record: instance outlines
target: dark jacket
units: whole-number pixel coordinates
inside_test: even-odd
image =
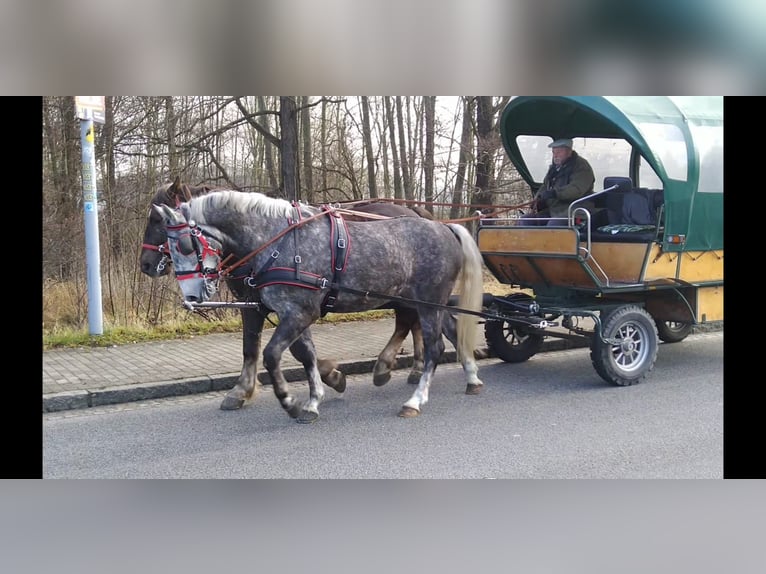
[[[535,195],[535,199],[538,200],[538,209],[547,208],[551,217],[568,217],[568,208],[571,202],[593,192],[595,179],[593,171],[588,161],[581,157],[573,151],[572,156],[559,167],[551,164],[542,185]],[[555,190],[555,197],[541,205],[540,198],[541,194],[549,188]]]

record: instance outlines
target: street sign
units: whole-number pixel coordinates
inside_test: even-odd
[[[75,96],[76,115],[78,119],[85,120],[90,119],[101,124],[105,123],[105,96]]]

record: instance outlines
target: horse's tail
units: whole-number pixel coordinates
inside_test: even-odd
[[[458,304],[460,308],[480,312],[482,307],[483,291],[482,256],[477,244],[466,228],[458,224],[447,224],[460,241],[463,255],[463,264],[458,283],[460,292]],[[457,320],[457,355],[459,362],[466,358],[473,358],[473,354],[477,344],[477,331],[478,316],[466,313],[458,313]]]

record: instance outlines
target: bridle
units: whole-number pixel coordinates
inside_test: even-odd
[[[210,236],[220,247],[214,247],[204,232],[192,219],[175,225],[167,225],[167,233],[168,239],[163,249],[158,249],[163,255],[163,262],[166,257],[172,260],[172,254],[174,249],[187,258],[193,251],[195,255],[195,264],[193,268],[186,269],[174,264],[176,278],[179,282],[192,279],[203,279],[208,295],[212,295],[218,291],[219,273],[222,258],[219,241]],[[211,256],[215,259],[215,267],[205,266],[205,259]]]
[[[157,272],[161,274],[172,260],[169,251],[169,244],[167,240],[161,245],[156,245],[144,243],[142,245],[142,249],[159,252],[162,256],[160,260],[157,265]]]
[[[159,252],[162,256],[157,265],[157,272],[161,274],[167,267],[168,263],[172,263],[172,259],[170,253],[170,247],[167,239],[164,243],[158,245],[142,243],[142,249]],[[187,184],[182,184],[181,187],[184,197],[190,199],[192,195]],[[175,208],[179,208],[182,203],[178,196],[173,196],[175,201]]]

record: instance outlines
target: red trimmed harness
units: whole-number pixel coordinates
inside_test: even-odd
[[[187,270],[175,269],[175,274],[178,281],[188,280],[196,277],[200,277],[207,280],[217,280],[219,277],[218,269],[204,268],[204,260],[207,255],[214,255],[220,258],[221,254],[220,250],[212,247],[200,228],[193,223],[185,222],[181,224],[172,226],[167,226],[168,239],[167,243],[169,246],[171,238],[180,244],[184,237],[190,237],[190,243],[192,247],[196,252],[197,265],[195,269],[191,270]]]
[[[347,264],[350,244],[346,223],[341,214],[331,207],[323,205],[320,213],[304,218],[298,203],[293,202],[293,206],[297,213],[296,219],[288,218],[288,227],[266,243],[235,263],[225,268],[223,266],[230,257],[219,264],[219,275],[223,277],[243,277],[246,285],[254,289],[259,289],[271,285],[288,285],[315,290],[331,288],[321,304],[322,317],[334,307],[339,290],[341,278]],[[241,275],[232,275],[232,271],[238,268],[270,245],[283,238],[289,233],[311,221],[326,215],[330,220],[330,240],[331,266],[333,274],[331,279],[301,270],[300,266],[302,262],[297,241],[297,234],[293,234],[295,244],[294,267],[276,267],[272,266],[281,253],[275,248],[263,266],[257,271],[250,269],[249,273]]]

